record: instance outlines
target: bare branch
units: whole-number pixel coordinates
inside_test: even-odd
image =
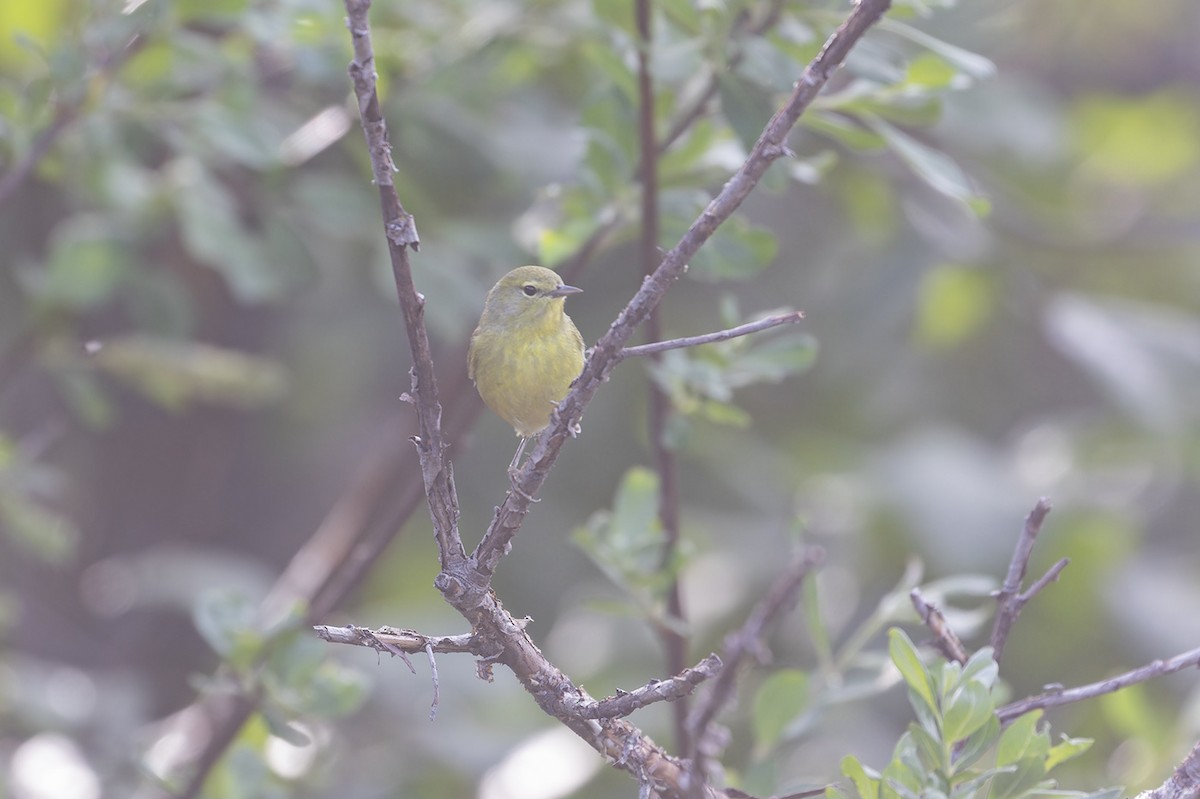
[[[1045,588],[1049,584],[1056,581],[1062,572],[1070,563],[1070,559],[1065,557],[1058,561],[1041,577],[1031,585],[1029,589],[1023,592],[1019,596],[1019,602],[1022,607]]]
[[[579,708],[578,714],[581,718],[594,719],[624,717],[641,708],[660,701],[677,701],[691,694],[696,686],[718,674],[722,667],[722,662],[717,655],[711,654],[692,667],[681,671],[673,677],[663,680],[655,680],[631,692],[620,691],[615,695]]]
[[[376,91],[376,73],[368,17],[370,0],[344,0],[354,51],[354,59],[349,68],[380,200],[392,269],[413,363],[411,375],[418,420],[418,434],[412,439],[417,448],[441,564],[443,571],[461,562],[466,557],[458,530],[459,511],[450,465],[446,457],[441,428],[441,409],[427,331],[424,322],[424,299],[414,287],[407,248],[419,249],[419,242],[412,216],[403,209],[391,178],[395,169],[386,124]]]
[[[1183,670],[1200,666],[1200,648],[1195,648],[1167,660],[1157,660],[1138,668],[1108,679],[1069,689],[1061,688],[1013,702],[998,709],[997,714],[1001,722],[1005,724],[1032,710],[1055,707],[1101,696],[1135,684]]]
[[[666,616],[677,623],[656,624],[656,633],[663,647],[668,671],[675,673],[684,669],[688,654],[684,606],[677,573],[673,567],[681,536],[679,471],[675,452],[669,444],[667,433],[673,412],[671,398],[656,382],[650,381],[647,386],[649,408],[647,438],[658,477],[658,517],[663,533],[663,542],[659,556],[660,568],[672,577],[664,592]],[[651,276],[660,263],[659,168],[659,147],[656,138],[656,106],[652,72],[653,25],[652,0],[633,0],[638,38],[637,64],[639,161],[636,174],[641,187],[641,227],[639,241],[639,257],[642,273]],[[688,704],[683,693],[672,706],[676,751],[686,751]],[[662,338],[661,306],[654,306],[645,321],[647,338],[654,340]]]
[[[1027,517],[1002,587],[996,595],[997,613],[990,642],[993,648],[995,660],[1000,662],[1010,630],[1025,604],[1037,591],[1031,591],[1027,598],[1023,598],[1020,592],[1035,542],[1044,521],[1051,509],[1048,499],[1041,497]]]
[[[824,551],[817,547],[807,547],[775,581],[738,630],[726,637],[722,657],[724,667],[708,691],[696,704],[688,720],[692,746],[687,755],[699,770],[697,745],[718,713],[732,697],[738,670],[747,657],[762,654],[766,635],[781,616],[795,604],[804,581],[811,570],[823,561]]]
[[[1134,799],[1200,799],[1200,742],[1190,751],[1190,753],[1178,766],[1172,776],[1159,787],[1141,793]]]
[[[508,494],[484,537],[471,556],[471,564],[483,581],[489,579],[529,510],[531,497],[536,495],[572,430],[578,425],[584,409],[620,359],[616,357],[642,321],[661,300],[672,283],[680,277],[690,259],[718,228],[744,201],[773,162],[787,153],[784,141],[790,131],[855,44],[890,6],[890,0],[860,0],[844,23],[831,36],[800,77],[787,103],[772,117],[741,169],[731,178],[680,240],[667,254],[595,346],[573,388],[553,414],[551,426],[534,442],[533,450],[516,475],[516,489]]]
[[[312,628],[320,638],[331,643],[366,647],[385,652],[399,651],[411,654],[430,651],[443,654],[458,653],[467,653],[483,657],[495,654],[494,647],[490,647],[482,638],[471,634],[442,636],[426,635],[413,630],[382,627],[376,630],[350,625],[344,627],[317,625]]]
[[[962,664],[967,662],[968,656],[962,642],[948,625],[942,612],[934,605],[925,599],[918,588],[914,588],[910,593],[911,601],[922,620],[935,636],[935,641],[939,649],[947,659]]]
[[[623,348],[616,356],[620,361],[632,357],[641,357],[658,354],[669,350],[699,346],[744,336],[787,324],[794,324],[804,319],[804,312],[795,311],[778,314],[716,332],[627,347]]]

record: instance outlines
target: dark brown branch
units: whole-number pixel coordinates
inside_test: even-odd
[[[948,625],[942,612],[934,605],[926,600],[916,587],[909,593],[913,605],[922,620],[935,636],[935,642],[942,654],[949,660],[962,664],[967,662],[968,656],[962,642]]]
[[[669,350],[692,347],[728,340],[788,324],[793,324],[805,319],[802,312],[797,311],[771,316],[731,328],[710,333],[622,348],[616,357],[620,360],[657,354]]]
[[[1197,743],[1190,753],[1178,766],[1172,776],[1159,787],[1141,793],[1134,799],[1200,799],[1200,743]]]
[[[531,497],[535,497],[567,439],[579,423],[584,409],[620,359],[616,357],[640,324],[682,274],[691,258],[725,220],[741,205],[773,162],[787,154],[784,139],[859,39],[890,8],[890,0],[861,0],[801,75],[787,103],[771,118],[747,159],[640,288],[594,348],[572,390],[555,411],[550,427],[535,441],[531,453],[516,475],[516,490],[509,493],[470,561],[480,580],[489,580],[528,512]]]
[[[1135,684],[1190,668],[1200,667],[1200,647],[1166,660],[1158,660],[1114,677],[1070,689],[1061,688],[1013,702],[998,709],[997,715],[1002,723],[1006,724],[1031,710],[1055,707],[1101,696]]]
[[[354,50],[354,59],[349,68],[379,196],[394,279],[405,325],[407,339],[413,363],[411,374],[418,421],[418,434],[412,439],[417,448],[442,569],[446,570],[462,561],[465,555],[458,529],[458,503],[441,430],[441,409],[427,331],[424,322],[424,298],[417,291],[413,282],[408,251],[419,249],[419,242],[413,218],[403,209],[391,178],[395,171],[386,124],[376,91],[376,73],[368,19],[370,0],[344,0]]]
[[[667,431],[673,411],[670,398],[656,382],[647,383],[649,413],[647,436],[658,478],[658,516],[663,535],[663,543],[660,555],[660,570],[673,575],[664,592],[665,610],[671,623],[656,624],[656,631],[664,649],[667,670],[675,674],[684,668],[688,655],[688,642],[685,632],[685,616],[679,582],[672,565],[676,559],[680,538],[680,501],[679,474],[675,454],[667,441]],[[634,0],[638,42],[637,65],[640,158],[638,168],[638,179],[641,186],[641,233],[639,241],[639,257],[644,275],[652,275],[660,260],[659,238],[660,234],[659,212],[658,147],[655,131],[655,98],[651,68],[653,41],[651,0]],[[688,702],[682,697],[672,705],[676,750],[685,752],[688,746],[686,721]],[[646,321],[646,336],[652,341],[662,338],[661,306],[654,306]]]
[[[1036,540],[1045,519],[1052,507],[1046,498],[1041,498],[1026,518],[1022,532],[1015,549],[1005,580],[996,595],[997,613],[990,641],[996,662],[1000,662],[1010,630],[1028,599],[1021,596],[1021,589]]]
[[[578,716],[587,719],[595,719],[624,717],[641,708],[660,701],[677,702],[692,693],[696,686],[716,675],[723,666],[718,655],[711,654],[692,667],[681,670],[678,674],[665,680],[655,680],[631,692],[618,691],[615,695],[578,708]]]
[[[796,603],[804,581],[810,572],[823,561],[824,551],[817,547],[807,547],[774,582],[766,594],[756,605],[742,626],[726,638],[722,652],[723,669],[704,696],[697,701],[688,719],[691,747],[688,754],[697,775],[701,774],[698,745],[718,713],[732,698],[738,670],[748,657],[763,653],[765,638],[783,614]]]

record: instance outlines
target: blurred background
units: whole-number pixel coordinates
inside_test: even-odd
[[[729,778],[761,794],[832,780],[845,753],[881,766],[912,715],[885,662],[884,627],[911,619],[906,592],[921,583],[972,647],[987,641],[991,601],[1027,512],[1043,494],[1055,504],[1033,557],[1034,576],[1065,555],[1072,564],[1017,623],[1001,671],[1013,696],[1096,680],[1200,645],[1200,49],[1200,6],[1188,0],[967,3],[909,0],[869,35],[790,139],[796,158],[779,164],[665,300],[665,336],[709,332],[786,305],[807,313],[801,327],[620,368],[593,402],[496,577],[496,591],[551,659],[597,697],[667,674],[656,626],[665,613],[646,394],[653,381],[674,400],[663,439],[678,458],[683,523],[678,574],[693,663],[737,624],[800,540],[825,547],[826,565],[727,715]],[[440,656],[440,709],[431,724],[429,669],[313,641],[307,623],[396,625],[444,635],[466,629],[432,586],[437,560],[409,446],[408,355],[346,69],[351,54],[341,4],[330,0],[51,0],[0,4],[0,773],[11,797],[154,796],[160,779],[181,793],[197,760],[224,751],[202,788],[205,796],[630,796],[633,785],[542,714],[506,671],[485,684],[467,657]],[[465,376],[464,347],[490,285],[513,265],[536,262],[559,268],[586,291],[567,306],[590,344],[639,285],[635,34],[628,0],[378,2],[372,16],[382,99],[390,121],[399,193],[422,235],[414,265],[437,358],[467,545],[477,542],[505,491],[513,433],[480,406]],[[662,247],[667,249],[737,165],[774,107],[849,7],[839,3],[663,0],[655,7],[653,57],[660,139],[680,124],[661,163]],[[1049,714],[1054,733],[1097,739],[1090,752],[1056,773],[1065,788],[1159,785],[1200,735],[1200,689],[1185,673]],[[763,717],[770,674],[790,674],[787,713]],[[632,720],[669,747],[670,711],[653,707]]]

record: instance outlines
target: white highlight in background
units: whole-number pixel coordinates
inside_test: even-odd
[[[568,730],[560,727],[536,734],[517,747],[497,765],[485,773],[480,785],[478,799],[557,799],[572,793],[585,784],[597,773],[603,762],[599,754]]]

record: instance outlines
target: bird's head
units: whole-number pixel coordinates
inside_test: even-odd
[[[564,284],[558,274],[547,268],[532,265],[515,268],[500,279],[489,293],[485,302],[485,315],[492,316],[498,320],[535,323],[542,320],[557,318],[563,311],[565,297],[583,291],[578,288]]]

